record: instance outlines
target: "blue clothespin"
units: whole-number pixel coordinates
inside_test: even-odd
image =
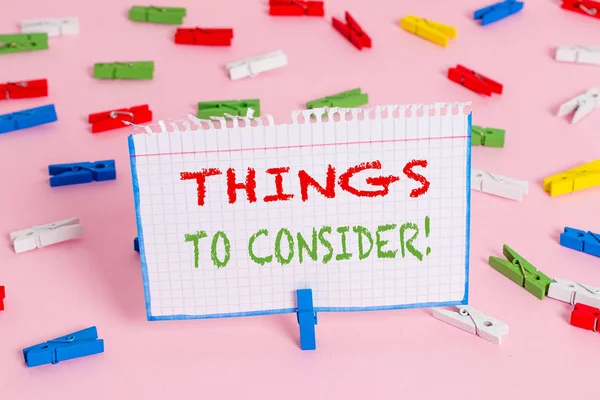
[[[52,104],[16,112],[8,114],[0,115],[0,134],[36,126],[57,121],[57,117],[54,105]]]
[[[92,327],[23,349],[24,360],[29,368],[47,364],[56,364],[61,361],[102,353],[104,352],[104,341],[98,338],[97,330],[95,326]]]
[[[77,184],[88,183],[94,181],[103,181],[116,179],[115,160],[103,160],[104,161],[74,163],[68,164],[57,164],[49,166],[50,186],[53,187]]]
[[[315,325],[317,325],[317,314],[314,310],[313,304],[312,289],[300,289],[296,291],[297,293],[297,318],[300,329],[300,342],[302,350],[316,350],[316,344]]]
[[[506,0],[492,5],[475,11],[474,16],[474,20],[481,19],[481,26],[486,25],[498,21],[518,12],[522,10],[525,3],[514,0]]]
[[[565,247],[599,257],[600,257],[600,234],[594,233],[590,231],[587,232],[573,228],[565,227],[563,232],[560,236],[560,244]]]
[[[139,253],[140,252],[139,247],[139,237],[136,237],[134,240],[134,250]]]

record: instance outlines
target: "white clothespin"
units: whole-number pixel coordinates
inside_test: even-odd
[[[555,61],[600,65],[600,46],[559,46],[556,48]]]
[[[281,51],[274,52],[233,62],[227,64],[226,66],[231,80],[236,80],[247,77],[253,77],[263,72],[269,71],[278,68],[283,67],[287,65],[287,56]]]
[[[585,93],[572,99],[561,105],[556,116],[562,117],[574,111],[575,112],[571,122],[573,124],[578,122],[590,113],[596,108],[600,106],[600,89],[596,88],[592,88]]]
[[[78,238],[82,236],[82,227],[79,222],[79,218],[72,218],[44,225],[34,226],[30,228],[17,231],[10,233],[10,238],[12,241],[15,253],[19,253],[36,249],[73,239]]]
[[[522,200],[523,195],[528,193],[528,181],[522,181],[507,177],[476,169],[472,169],[471,182],[471,188],[474,190],[489,194],[495,195],[501,197],[518,201]]]
[[[21,33],[46,33],[50,36],[73,35],[79,34],[79,21],[77,17],[67,17],[69,18],[51,19],[47,19],[25,20],[21,22]]]
[[[495,344],[500,344],[502,336],[507,335],[509,331],[509,326],[505,323],[492,317],[487,316],[481,312],[469,306],[456,306],[457,311],[449,310],[441,308],[433,308],[433,317],[454,326],[458,328],[476,335],[486,340]]]
[[[554,278],[555,282],[550,284],[547,296],[551,298],[563,301],[573,305],[577,303],[580,303],[594,307],[600,308],[600,288],[590,286],[562,279],[558,279]]]

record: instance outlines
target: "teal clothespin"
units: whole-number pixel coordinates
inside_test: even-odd
[[[165,7],[147,6],[132,6],[129,12],[129,20],[136,21],[157,23],[178,25],[183,23],[183,19],[186,15],[186,9],[184,8]]]
[[[93,74],[94,78],[103,79],[126,79],[149,80],[153,79],[154,63],[153,61],[143,61],[139,62],[126,62],[104,63],[96,63],[94,66],[94,72]]]
[[[249,108],[252,108],[253,112],[253,117],[257,117],[260,116],[260,99],[248,99],[244,100],[217,101],[207,102],[198,102],[198,118],[203,119],[210,119],[210,117],[223,117],[225,113],[234,116],[246,116]]]
[[[488,147],[503,148],[505,140],[505,130],[498,129],[494,128],[484,128],[480,126],[476,126],[472,125],[472,145],[475,146],[480,145]]]
[[[368,94],[362,93],[360,88],[350,90],[307,102],[306,107],[308,109],[320,108],[327,107],[331,108],[332,107],[348,108],[357,107],[368,104]]]
[[[30,33],[28,34],[12,34],[0,35],[0,54],[4,54],[42,50],[48,50],[48,37],[47,33]]]

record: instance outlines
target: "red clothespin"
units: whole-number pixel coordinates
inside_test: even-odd
[[[89,115],[88,122],[92,124],[92,133],[96,133],[114,129],[122,128],[126,126],[124,121],[136,124],[148,122],[152,121],[152,113],[148,105],[142,105],[129,108],[124,108],[107,111]]]
[[[5,292],[5,288],[4,286],[0,286],[0,311],[3,310],[4,310],[4,304]]]
[[[14,82],[9,82],[4,84],[0,84],[0,99],[10,99],[31,98],[48,96],[48,88],[46,79],[37,80]]]
[[[304,15],[309,16],[324,16],[324,7],[322,1],[310,1],[288,0],[270,0],[269,5],[269,14],[275,16],[300,16]]]
[[[572,11],[595,18],[600,19],[600,2],[593,1],[589,0],[563,0],[561,7],[566,10]]]
[[[480,94],[491,96],[492,93],[502,94],[503,85],[488,78],[472,70],[468,69],[461,65],[458,65],[454,68],[449,68],[448,73],[448,78],[453,81],[463,86]]]
[[[360,50],[365,47],[371,48],[371,39],[360,27],[348,12],[345,13],[346,24],[335,18],[336,17],[332,18],[332,24],[335,29],[340,33],[356,47]]]
[[[599,326],[598,320],[600,319],[600,309],[595,307],[579,303],[576,303],[573,311],[572,312],[570,321],[571,325],[596,332],[598,332]]]
[[[197,28],[178,28],[175,35],[175,43],[178,44],[204,45],[211,46],[231,46],[231,41],[233,37],[233,29],[223,28]]]

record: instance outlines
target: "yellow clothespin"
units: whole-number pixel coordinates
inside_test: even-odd
[[[453,27],[419,17],[410,15],[401,19],[400,26],[405,30],[441,46],[446,47],[450,39],[457,37],[457,30]]]
[[[600,186],[600,159],[598,160],[584,164],[578,167],[570,169],[564,172],[545,178],[543,182],[544,190],[552,196],[555,196],[569,193],[597,186]]]

